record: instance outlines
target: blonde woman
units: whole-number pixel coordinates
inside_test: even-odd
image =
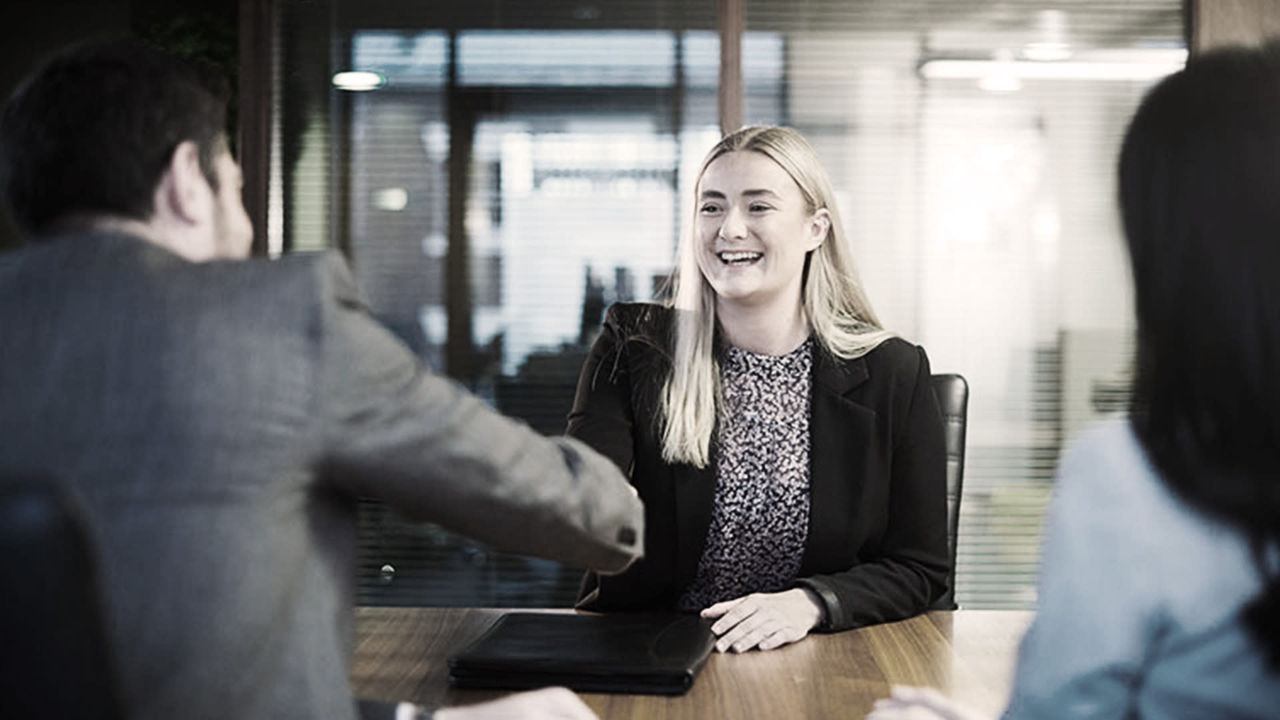
[[[620,575],[587,574],[577,607],[595,610],[682,610],[713,618],[718,650],[772,649],[801,639],[814,629],[832,631],[904,618],[921,612],[944,591],[948,573],[943,428],[924,351],[881,328],[857,281],[827,177],[810,145],[794,129],[750,126],[725,138],[709,152],[697,180],[693,232],[682,246],[671,305],[621,304],[610,307],[602,332],[583,369],[567,431],[611,458],[625,471],[646,505],[646,556]]]

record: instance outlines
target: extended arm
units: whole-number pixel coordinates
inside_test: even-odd
[[[331,289],[322,322],[322,417],[325,447],[325,475],[354,493],[378,497],[410,517],[433,522],[506,550],[552,558],[573,566],[618,571],[643,549],[643,509],[633,490],[611,461],[573,439],[543,437],[521,423],[502,416],[457,385],[422,368],[401,344],[369,317],[344,264],[336,260],[328,266]]]

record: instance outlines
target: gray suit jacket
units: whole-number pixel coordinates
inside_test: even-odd
[[[573,440],[547,439],[493,411],[453,384],[422,369],[408,352],[369,316],[339,255],[292,256],[281,260],[193,264],[142,240],[119,234],[54,239],[0,258],[0,473],[44,473],[71,485],[85,505],[101,566],[108,620],[131,718],[346,718],[355,715],[348,687],[357,495],[377,496],[410,517],[431,521],[503,548],[559,559],[571,565],[618,570],[643,542],[642,507],[613,463]]]

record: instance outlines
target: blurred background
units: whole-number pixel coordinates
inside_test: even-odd
[[[1179,0],[648,0],[492,0],[453,3],[406,0],[282,0],[175,2],[18,3],[7,11],[5,91],[42,51],[99,32],[132,33],[222,63],[239,84],[235,123],[260,255],[338,249],[348,254],[376,315],[427,363],[543,433],[561,434],[582,361],[609,302],[658,298],[670,269],[700,160],[724,129],[757,122],[795,126],[813,142],[830,174],[871,301],[888,327],[928,349],[935,372],[960,372],[971,384],[967,464],[961,517],[957,600],[965,608],[1033,608],[1040,524],[1058,454],[1079,428],[1126,404],[1132,348],[1130,285],[1114,203],[1114,166],[1123,125],[1147,87],[1186,62],[1190,6]],[[361,503],[361,604],[563,606],[573,601],[581,571],[497,552],[428,525],[410,524],[372,501]]]

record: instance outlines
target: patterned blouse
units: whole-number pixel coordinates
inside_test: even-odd
[[[783,357],[760,355],[730,347],[722,360],[723,415],[718,437],[715,495],[711,522],[696,577],[679,601],[680,610],[696,611],[713,604],[754,592],[776,592],[788,588],[798,573],[807,536],[809,510],[810,398],[813,338]]]

